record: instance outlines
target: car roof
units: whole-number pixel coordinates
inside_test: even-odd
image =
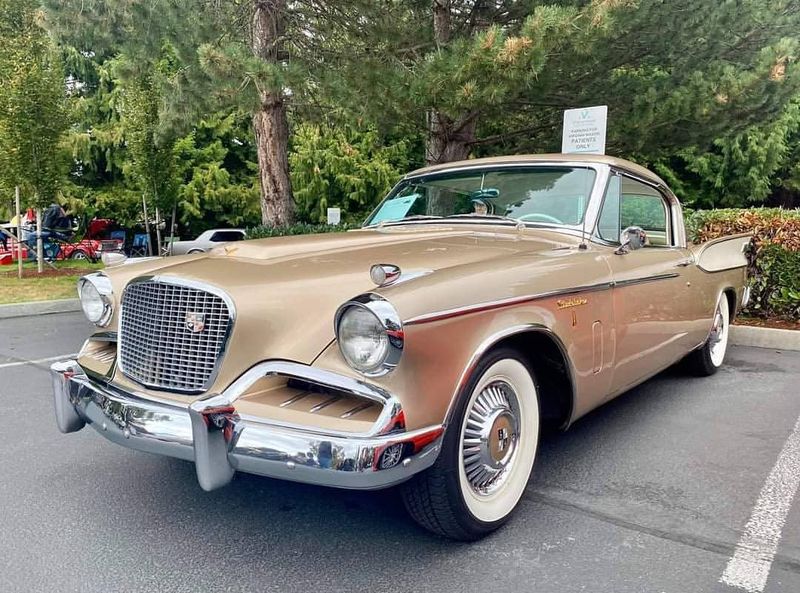
[[[666,187],[666,183],[658,176],[642,166],[627,160],[606,155],[576,154],[555,153],[553,154],[537,154],[515,155],[479,158],[434,165],[418,169],[407,174],[406,178],[433,173],[443,172],[456,169],[497,165],[505,165],[541,163],[563,163],[567,162],[572,163],[603,164],[626,171],[644,179]]]

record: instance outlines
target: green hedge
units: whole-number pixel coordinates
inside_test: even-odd
[[[774,317],[800,321],[800,210],[752,208],[748,209],[726,209],[706,211],[697,211],[687,214],[687,230],[692,241],[698,243],[722,236],[746,232],[754,232],[756,255],[750,278],[751,301],[745,313],[760,317]]]
[[[337,232],[342,232],[356,227],[352,225],[344,224],[337,225],[319,224],[298,223],[287,227],[272,227],[264,225],[248,228],[247,233],[249,239],[258,239],[272,237]]]

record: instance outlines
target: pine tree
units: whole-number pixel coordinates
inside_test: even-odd
[[[712,143],[713,139],[776,118],[798,90],[797,61],[800,9],[796,0],[779,0],[768,3],[758,0],[607,0],[543,2],[532,0],[445,0],[375,3],[347,0],[336,5],[343,18],[310,17],[312,28],[323,33],[312,39],[310,54],[322,57],[317,77],[336,93],[327,100],[332,104],[347,105],[353,115],[425,129],[430,163],[488,152],[558,151],[563,109],[596,104],[609,104],[609,152],[652,162],[668,150]]]

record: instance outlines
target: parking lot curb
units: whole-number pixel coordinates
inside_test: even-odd
[[[780,329],[738,325],[732,325],[730,337],[732,344],[746,346],[783,350],[800,351],[800,331],[796,330]]]
[[[66,299],[42,301],[29,302],[0,305],[0,319],[4,319],[37,315],[81,311],[80,301],[76,298],[74,299]]]

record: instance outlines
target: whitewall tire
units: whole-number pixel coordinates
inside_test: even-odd
[[[478,364],[455,405],[453,416],[445,434],[442,450],[434,466],[405,485],[403,491],[405,504],[413,518],[427,529],[453,539],[469,541],[485,536],[505,523],[517,507],[527,485],[537,452],[540,429],[538,391],[534,376],[525,360],[514,349],[501,348],[490,353]]]
[[[692,352],[687,357],[687,362],[691,371],[698,376],[711,376],[722,366],[727,350],[729,338],[730,326],[732,318],[728,297],[723,293],[719,298],[714,313],[708,337],[703,346]]]

